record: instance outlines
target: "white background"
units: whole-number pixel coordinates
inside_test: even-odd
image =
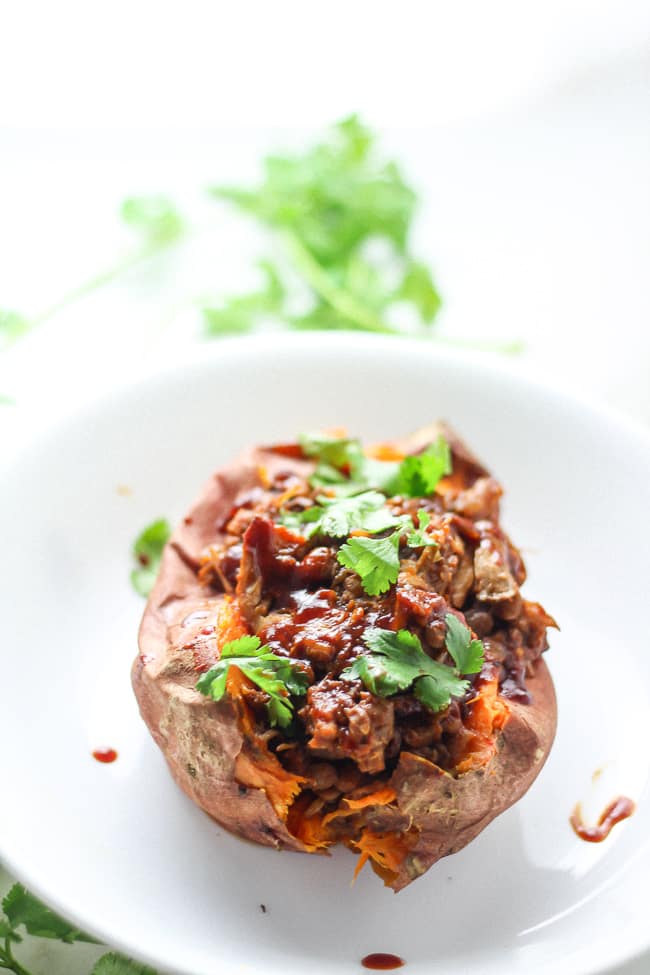
[[[19,406],[0,412],[0,435],[9,436],[21,411],[55,410],[171,354],[198,335],[198,317],[191,301],[201,293],[223,294],[251,284],[251,260],[262,245],[256,231],[203,197],[210,182],[255,179],[259,157],[268,149],[302,144],[334,119],[355,110],[381,135],[386,152],[399,158],[423,200],[413,248],[434,266],[445,303],[438,330],[450,339],[523,339],[522,369],[538,370],[650,424],[650,6],[645,2],[438,2],[217,3],[185,3],[0,3],[0,303],[34,315],[128,250],[130,238],[115,216],[121,198],[131,193],[166,192],[178,199],[190,216],[196,234],[179,249],[65,312],[0,358],[0,392],[14,394]],[[60,972],[83,975],[83,950],[74,948]],[[57,975],[47,944],[33,962],[35,970]],[[621,970],[630,975],[647,970],[647,962]]]

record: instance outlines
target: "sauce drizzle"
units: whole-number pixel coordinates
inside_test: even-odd
[[[580,804],[577,804],[570,818],[570,824],[578,837],[587,842],[595,843],[604,841],[610,833],[614,825],[630,817],[634,812],[636,807],[633,801],[626,797],[619,796],[609,804],[600,817],[596,826],[586,826],[583,821]]]
[[[362,959],[361,964],[368,969],[379,971],[385,971],[392,970],[405,966],[404,960],[398,956],[388,953],[372,953],[367,955]]]
[[[108,764],[113,762],[117,759],[118,755],[117,751],[111,748],[101,749],[92,751],[92,756],[100,763]]]

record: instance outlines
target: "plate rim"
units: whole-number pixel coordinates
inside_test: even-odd
[[[223,364],[224,358],[241,359],[254,344],[256,353],[306,355],[318,348],[334,349],[345,354],[351,349],[365,351],[373,347],[379,351],[389,350],[397,356],[405,353],[412,357],[415,343],[421,343],[423,353],[439,362],[468,367],[502,377],[520,389],[532,386],[541,394],[609,424],[636,443],[650,461],[650,429],[641,421],[597,400],[591,395],[568,388],[563,382],[540,374],[539,370],[520,360],[505,360],[491,353],[400,336],[382,336],[339,331],[332,333],[270,333],[253,337],[227,337],[210,346],[196,345],[144,367],[138,376],[129,375],[119,380],[111,387],[80,397],[79,401],[43,415],[42,404],[33,403],[18,407],[13,419],[16,434],[0,462],[0,479],[13,464],[38,447],[52,431],[63,428],[83,414],[109,410],[123,397],[136,394],[138,390],[172,381],[185,369],[204,371]],[[11,851],[3,849],[0,836],[0,863],[20,882],[59,913],[120,952],[153,966],[162,972],[173,972],[157,958],[127,939],[120,938],[99,923],[89,922],[41,885],[37,877],[13,858]],[[650,948],[650,931],[615,952],[609,952],[582,969],[558,967],[558,975],[605,975],[612,967],[642,958]],[[607,889],[620,872],[616,870],[593,896]],[[534,967],[531,972],[543,972]]]

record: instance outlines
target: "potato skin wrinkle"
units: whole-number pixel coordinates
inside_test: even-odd
[[[426,498],[389,497],[386,504],[396,517],[428,511],[428,531],[437,544],[411,549],[402,540],[398,580],[379,596],[368,596],[358,575],[336,559],[344,538],[308,537],[281,523],[286,512],[300,513],[318,502],[309,481],[316,464],[297,444],[252,448],[213,475],[169,540],[142,619],[131,677],[140,712],[178,785],[202,809],[227,830],[261,845],[304,853],[322,853],[339,841],[359,855],[357,871],[367,862],[393,891],[400,891],[445,856],[460,850],[529,789],[550,752],[556,730],[556,702],[552,679],[542,656],[548,646],[546,628],[557,625],[541,606],[523,597],[524,561],[498,521],[502,488],[449,427],[436,424],[366,451],[371,456],[392,460],[419,454],[442,433],[451,448],[452,470]],[[480,673],[469,676],[468,691],[435,713],[416,698],[411,688],[381,698],[345,673],[365,648],[363,636],[369,626],[414,632],[428,656],[448,665],[444,620],[451,612],[483,643],[484,661]],[[308,676],[308,690],[294,701],[290,727],[273,726],[266,693],[237,666],[229,666],[224,695],[217,701],[196,690],[198,678],[218,662],[224,644],[252,634],[277,656],[291,658]]]

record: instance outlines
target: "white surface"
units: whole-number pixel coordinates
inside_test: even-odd
[[[326,10],[287,3],[230,5],[114,3],[103,18],[97,6],[67,0],[52,7],[26,2],[2,9],[0,77],[0,305],[35,313],[109,263],[129,242],[114,215],[121,198],[133,192],[171,191],[209,232],[187,248],[72,309],[0,361],[0,392],[13,392],[38,426],[58,410],[176,353],[197,332],[197,319],[187,301],[208,290],[217,294],[250,286],[249,265],[261,246],[255,233],[216,209],[208,220],[199,193],[207,182],[254,179],[258,157],[271,147],[302,143],[327,121],[356,109],[371,122],[420,188],[426,206],[417,223],[417,251],[433,265],[446,302],[440,325],[449,336],[515,337],[527,342],[523,360],[573,390],[582,389],[650,424],[650,179],[650,64],[648,50],[650,8],[645,0],[562,0],[400,4],[329,4]],[[93,950],[32,941],[20,949],[39,975],[87,975]],[[17,435],[14,410],[0,410],[0,443]],[[650,958],[615,969],[619,975],[648,975]],[[10,882],[0,869],[0,889]]]
[[[15,802],[0,805],[0,854],[32,888],[85,927],[114,943],[188,975],[301,973],[310,965],[342,975],[358,971],[358,959],[368,951],[391,950],[408,959],[409,971],[459,973],[593,973],[642,948],[648,941],[646,906],[650,892],[647,785],[650,759],[644,744],[650,670],[634,608],[646,604],[650,531],[645,511],[650,465],[648,439],[632,427],[474,356],[454,356],[416,345],[346,336],[343,356],[339,337],[293,336],[250,344],[226,343],[199,360],[108,397],[26,442],[0,481],[4,639],[13,652],[4,658],[0,741],[13,741],[21,728],[20,747],[4,751],[3,776],[12,783]],[[126,679],[142,604],[130,590],[125,555],[137,530],[159,512],[178,518],[212,468],[250,441],[287,438],[296,428],[345,423],[363,436],[378,437],[403,432],[441,413],[452,420],[508,487],[505,521],[529,562],[528,594],[543,601],[562,623],[548,656],[558,690],[560,721],[557,741],[546,769],[529,794],[461,853],[444,861],[396,898],[368,872],[350,889],[354,859],[345,850],[328,859],[277,853],[240,842],[213,824],[177,790],[139,717]],[[592,817],[619,791],[639,800],[638,812],[600,847],[580,843],[567,825],[571,807],[580,798]],[[98,765],[88,753],[102,743],[116,747],[121,757],[111,766]],[[601,766],[606,770],[595,787],[590,774]],[[118,483],[133,489],[130,498],[116,493]]]
[[[650,59],[648,55],[606,64],[599,70],[566,78],[540,100],[470,123],[436,124],[425,115],[418,127],[380,127],[382,152],[400,158],[408,178],[419,188],[423,203],[415,228],[414,250],[433,266],[445,304],[436,330],[452,338],[523,339],[526,360],[572,389],[581,389],[650,423],[650,286]],[[243,118],[239,126],[212,125],[200,130],[134,131],[0,131],[0,215],[0,304],[35,314],[71,287],[102,269],[129,246],[130,238],[115,216],[120,200],[131,193],[164,191],[177,198],[201,232],[186,246],[59,316],[0,362],[0,390],[48,409],[113,383],[115,375],[136,374],[153,358],[165,358],[199,334],[199,317],[191,301],[204,293],[220,296],[255,286],[252,263],[269,245],[245,220],[202,198],[203,187],[219,181],[246,183],[256,178],[258,158],[270,148],[303,144],[314,136],[314,130],[280,131]],[[351,97],[346,110],[365,107]]]
[[[402,0],[398,8],[387,0],[332,0],[307,4],[300,0],[243,0],[233,5],[203,0],[136,0],[116,0],[106,9],[78,0],[61,0],[55,5],[23,0],[2,12],[3,55],[0,69],[0,101],[0,125],[53,127],[127,127],[139,132],[143,125],[169,129],[246,123],[248,119],[286,126],[321,125],[354,106],[361,106],[374,123],[418,126],[477,116],[528,101],[572,73],[588,70],[605,60],[643,51],[650,35],[650,9],[644,0],[493,0],[488,5],[482,0]]]

